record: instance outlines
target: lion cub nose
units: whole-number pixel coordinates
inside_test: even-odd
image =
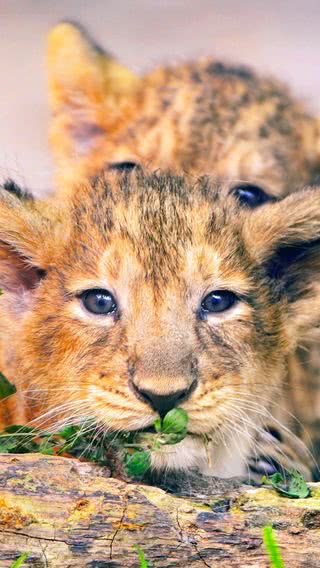
[[[169,393],[165,395],[161,395],[149,390],[139,389],[135,384],[135,388],[137,396],[141,398],[155,410],[159,413],[162,418],[165,414],[169,411],[187,399],[195,387],[192,384],[189,388]]]

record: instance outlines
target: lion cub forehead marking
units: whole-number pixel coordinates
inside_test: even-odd
[[[192,246],[187,249],[185,257],[185,268],[183,272],[184,278],[186,282],[192,283],[194,288],[201,287],[201,289],[215,290],[222,289],[227,289],[244,294],[249,293],[252,287],[249,276],[241,265],[237,256],[230,257],[226,260],[225,256],[222,254],[221,247],[215,250],[212,246],[208,247],[204,246]]]
[[[75,231],[79,231],[79,239],[87,231],[93,237],[98,260],[99,278],[108,281],[112,279],[118,280],[127,256],[130,261],[125,271],[127,275],[138,272],[155,285],[167,284],[175,278],[184,276],[185,266],[190,260],[190,252],[193,247],[207,249],[205,262],[198,259],[196,264],[203,272],[203,277],[207,272],[217,279],[217,267],[222,264],[221,272],[232,271],[232,265],[237,262],[241,246],[237,227],[239,214],[234,199],[226,194],[222,197],[217,189],[217,184],[206,178],[195,180],[186,179],[170,174],[156,174],[146,175],[141,172],[130,176],[102,175],[93,182],[76,198]],[[227,192],[227,186],[223,186],[223,193]]]

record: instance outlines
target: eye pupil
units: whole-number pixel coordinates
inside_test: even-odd
[[[116,311],[117,307],[116,303],[112,295],[106,290],[97,290],[94,289],[83,292],[80,297],[83,304],[86,309],[91,313],[98,315],[108,315],[113,313]]]
[[[125,161],[121,162],[116,162],[109,165],[108,169],[111,170],[122,172],[129,172],[136,168],[138,164],[132,161]]]
[[[259,206],[268,201],[274,200],[273,198],[267,194],[264,190],[257,186],[253,184],[242,184],[235,187],[232,191],[242,206],[243,205],[252,208]]]
[[[214,291],[207,295],[204,299],[201,304],[201,310],[204,315],[211,313],[220,313],[227,310],[233,306],[236,302],[238,298],[233,292],[228,291],[224,290]]]

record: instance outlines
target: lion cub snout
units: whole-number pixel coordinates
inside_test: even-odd
[[[159,395],[154,391],[149,390],[139,389],[135,386],[133,382],[129,383],[133,391],[139,399],[148,404],[162,417],[169,411],[175,407],[179,406],[182,403],[187,400],[196,387],[196,381],[194,381],[189,388],[173,391],[165,395]]]
[[[129,367],[129,387],[138,399],[149,405],[154,410],[162,416],[174,407],[178,406],[188,399],[197,387],[197,375],[196,371],[197,367],[192,355],[185,355],[181,357],[181,349],[163,341],[159,340],[156,344],[148,345],[149,349],[145,350],[141,356],[132,361]]]

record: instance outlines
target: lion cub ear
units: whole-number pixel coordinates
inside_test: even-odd
[[[47,59],[49,82],[49,101],[53,116],[50,131],[50,137],[55,156],[59,165],[63,167],[64,163],[88,155],[100,145],[107,137],[109,132],[118,124],[125,101],[135,93],[142,80],[127,68],[119,63],[111,56],[107,54],[91,40],[82,28],[72,23],[64,22],[54,27],[48,36],[48,46]]]
[[[50,207],[34,200],[31,196],[25,195],[14,185],[0,188],[0,289],[4,292],[3,301],[19,296],[22,303],[27,302],[29,297],[27,293],[35,289],[43,277],[52,257],[54,246],[54,227],[53,220],[49,218]]]
[[[245,219],[243,229],[243,234],[248,252],[257,265],[257,270],[261,270],[271,291],[270,301],[279,303],[285,311],[285,325],[290,341],[297,341],[302,334],[320,325],[320,187],[316,187],[293,194],[278,202],[267,204],[262,208],[251,212]]]

